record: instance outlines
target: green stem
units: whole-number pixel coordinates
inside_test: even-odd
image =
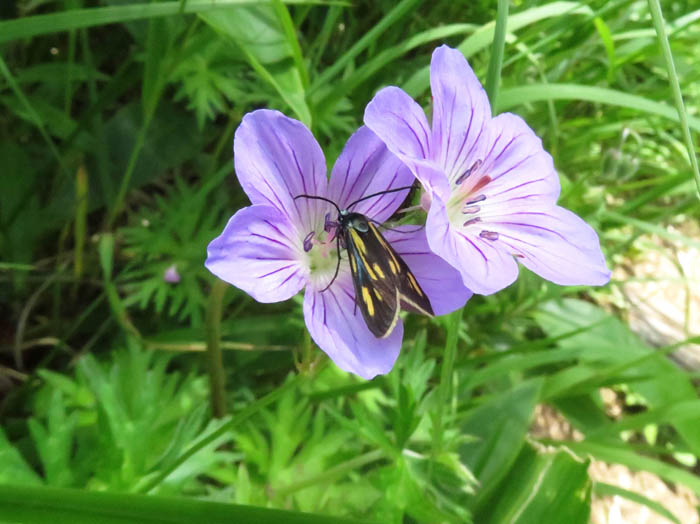
[[[190,458],[205,447],[241,424],[268,405],[276,401],[293,388],[297,386],[302,379],[302,375],[297,375],[281,386],[260,399],[250,404],[238,413],[232,416],[230,420],[208,435],[203,437],[182,454],[172,463],[166,467],[154,478],[149,482],[142,486],[137,486],[134,491],[145,493],[150,492],[163,482],[169,475]]]
[[[503,60],[506,33],[508,13],[508,0],[498,0],[497,9],[497,16],[495,26],[494,38],[492,46],[492,50],[488,69],[485,89],[489,98],[492,108],[496,108],[496,102],[500,81],[500,77]]]
[[[649,7],[659,43],[665,60],[674,99],[686,145],[696,185],[696,192],[699,199],[700,197],[700,171],[691,134],[688,123],[687,115],[683,100],[677,73],[675,67],[669,41],[666,34],[665,24],[660,4],[658,0],[648,0]]]
[[[433,448],[435,455],[442,451],[443,441],[443,419],[445,408],[452,396],[452,383],[454,364],[456,353],[459,330],[462,318],[463,310],[459,309],[450,315],[448,323],[447,337],[441,372],[440,382],[437,393],[438,403],[434,423]]]
[[[221,335],[221,322],[223,298],[228,287],[227,283],[217,279],[212,288],[207,310],[206,319],[207,358],[210,381],[210,389],[213,417],[220,418],[226,416],[225,377],[220,339]]]

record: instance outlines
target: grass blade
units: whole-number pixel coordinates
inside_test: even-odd
[[[485,89],[488,95],[491,105],[495,106],[497,98],[500,81],[500,76],[503,60],[508,14],[508,0],[498,0],[497,17],[495,24],[495,32],[487,75]]]
[[[527,10],[508,17],[506,31],[511,33],[529,25],[539,22],[548,18],[553,18],[566,15],[584,15],[592,17],[593,13],[589,6],[577,2],[559,1]],[[477,52],[486,48],[493,40],[495,32],[495,22],[489,22],[480,28],[458,46],[459,50],[468,58]],[[401,87],[414,98],[422,94],[429,86],[429,65],[415,72]]]
[[[170,524],[204,522],[212,524],[238,522],[253,522],[261,524],[285,522],[291,524],[351,523],[356,521],[297,512],[190,499],[182,497],[163,497],[23,486],[0,486],[0,504],[3,520],[28,524],[51,522],[55,524],[123,524],[136,522],[145,523]]]
[[[184,14],[202,13],[222,9],[233,6],[259,4],[259,0],[190,0],[184,6],[177,2],[159,2],[147,4],[138,4],[80,9],[4,21],[0,21],[0,43],[24,38],[76,29],[131,21],[136,20]],[[286,3],[308,3],[326,5],[326,2],[285,0],[280,0]]]
[[[331,79],[342,71],[354,58],[371,44],[376,41],[381,34],[404,16],[409,13],[414,6],[420,0],[403,0],[393,8],[388,14],[359,40],[331,66],[326,69],[316,80],[313,84],[310,91],[312,93],[317,89],[328,83]]]
[[[525,86],[503,89],[499,97],[498,105],[494,113],[502,112],[522,104],[540,101],[553,100],[582,100],[624,107],[663,117],[679,122],[680,118],[677,112],[671,107],[663,103],[657,102],[638,95],[629,94],[613,89],[574,84],[534,84]],[[700,131],[700,118],[689,116],[687,120],[689,126],[696,131]]]
[[[700,173],[694,145],[689,126],[688,117],[683,100],[678,77],[668,39],[666,35],[666,29],[660,5],[658,0],[648,0],[651,15],[667,69],[675,104],[689,156],[690,163],[693,170],[698,198],[700,198]]]

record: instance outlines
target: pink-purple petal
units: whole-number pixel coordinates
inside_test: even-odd
[[[400,350],[403,334],[403,327],[400,319],[390,335],[382,339],[376,338],[369,330],[359,310],[355,306],[353,289],[349,271],[344,271],[338,278],[331,288],[323,292],[317,291],[308,286],[305,294],[303,307],[306,324],[313,340],[341,369],[358,375],[368,380],[379,374],[386,374],[391,370]]]
[[[486,295],[491,294],[506,287],[514,282],[518,274],[518,267],[512,256],[501,246],[496,242],[482,238],[478,235],[466,234],[450,224],[445,206],[440,199],[435,198],[432,203],[427,217],[426,230],[428,240],[431,250],[460,272],[464,285],[475,293]]]
[[[492,179],[483,191],[488,196],[488,205],[502,205],[510,207],[524,203],[530,205],[536,201],[538,205],[551,205],[556,202],[560,191],[560,183],[550,155],[544,150],[540,139],[520,116],[509,113],[504,113],[492,119],[488,125],[489,129],[486,152],[483,157],[479,172],[482,176],[487,175]]]
[[[433,160],[443,167],[449,179],[453,181],[470,168],[475,160],[479,158],[491,115],[491,108],[485,91],[461,52],[443,45],[433,52],[430,69],[430,80],[433,99],[432,146]]]
[[[441,258],[431,251],[427,241],[425,228],[419,228],[407,225],[398,227],[395,231],[387,231],[383,234],[395,250],[407,264],[430,300],[434,313],[439,316],[449,313],[464,306],[468,300],[472,296],[472,292],[464,286],[460,273]]]
[[[575,214],[559,206],[519,212],[491,218],[485,226],[499,234],[499,242],[507,245],[513,254],[518,255],[518,260],[529,269],[544,278],[560,285],[605,285],[609,280],[610,274],[601,250],[597,234],[588,224]]]
[[[385,143],[389,150],[405,163],[428,191],[435,192],[446,198],[449,192],[449,184],[442,168],[431,160],[431,131],[423,110],[410,96],[398,87],[391,86],[380,90],[366,107],[364,119],[365,124]]]
[[[234,136],[234,161],[236,174],[244,190],[253,204],[275,206],[288,217],[291,223],[308,232],[322,220],[328,205],[315,200],[303,199],[294,200],[295,196],[302,194],[325,195],[327,191],[326,164],[323,153],[310,131],[300,122],[273,110],[258,110],[245,115]]]
[[[221,235],[211,241],[207,249],[207,257],[205,265],[214,275],[248,293],[257,301],[266,303],[282,301],[291,298],[303,288],[308,279],[308,268],[302,262],[304,254],[300,249],[301,243],[289,221],[279,210],[270,206],[256,205],[241,209],[230,219]]]
[[[371,130],[364,126],[356,131],[347,142],[332,171],[328,197],[336,202],[341,209],[345,209],[351,203],[365,196],[382,191],[412,185],[415,179],[412,173],[396,156],[389,152],[385,145]],[[379,222],[387,220],[398,208],[408,194],[408,190],[373,197],[352,207],[352,211],[359,212]]]

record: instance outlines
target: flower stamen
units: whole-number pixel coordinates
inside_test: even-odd
[[[303,241],[303,247],[304,251],[308,253],[312,248],[314,244],[314,241],[315,231],[311,231],[311,232],[307,234]]]
[[[486,200],[486,195],[482,194],[476,197],[469,200],[464,203],[468,206]]]
[[[338,227],[338,223],[330,219],[330,213],[326,213],[324,223],[324,231],[328,233],[334,228]]]
[[[481,210],[480,206],[476,205],[467,205],[462,209],[462,213],[465,214],[472,214],[477,213]]]
[[[500,235],[496,232],[486,230],[482,230],[480,233],[480,237],[485,239],[493,241],[498,240],[499,236]]]
[[[467,226],[478,222],[481,222],[481,218],[479,217],[475,217],[468,220],[463,223],[463,226]]]
[[[472,166],[456,179],[455,184],[459,185],[465,180],[476,170],[482,165],[482,160],[478,158],[472,165]]]

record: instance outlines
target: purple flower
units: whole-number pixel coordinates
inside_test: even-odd
[[[234,157],[237,176],[252,205],[238,211],[229,221],[222,234],[209,244],[206,267],[218,277],[242,289],[261,302],[276,302],[288,299],[305,288],[303,311],[306,324],[313,339],[339,367],[368,379],[391,370],[399,352],[403,334],[401,321],[386,338],[378,339],[369,331],[356,304],[347,256],[343,253],[338,276],[329,289],[322,291],[333,278],[337,261],[335,231],[327,222],[336,220],[337,211],[326,201],[293,198],[301,194],[321,196],[335,201],[341,209],[365,195],[412,184],[413,176],[370,130],[363,126],[350,138],[334,167],[329,182],[324,155],[310,132],[303,124],[276,111],[259,110],[246,115],[236,132],[234,142]],[[408,264],[430,300],[436,315],[444,314],[463,306],[472,293],[463,286],[458,272],[429,251],[424,229],[409,228],[406,233],[387,231],[385,237]],[[380,222],[385,221],[395,212],[407,195],[402,191],[384,195],[361,202],[352,209]]]
[[[180,275],[175,264],[171,264],[171,265],[167,267],[164,271],[163,276],[164,281],[171,283],[179,283],[181,279]]]
[[[446,45],[435,50],[432,58],[430,79],[433,99],[432,129],[421,107],[398,87],[383,88],[366,108],[364,122],[411,170],[428,193],[429,209],[426,226],[429,248],[460,271],[465,285],[476,293],[489,294],[508,286],[517,278],[518,266],[515,259],[540,276],[561,285],[603,285],[610,277],[595,231],[576,215],[556,204],[560,191],[559,180],[550,155],[543,149],[541,141],[520,117],[507,112],[492,118],[490,105],[485,92],[462,54]]]

